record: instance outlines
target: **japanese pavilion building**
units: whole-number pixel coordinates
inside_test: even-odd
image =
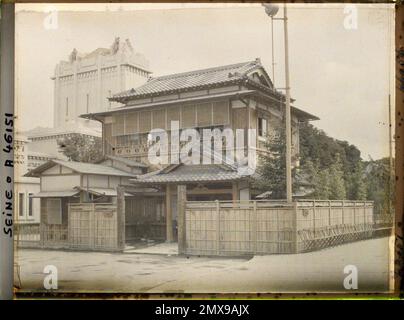
[[[148,207],[157,209],[147,211],[149,222],[166,220],[166,240],[173,240],[176,220],[176,185],[187,185],[187,200],[237,200],[250,199],[256,196],[250,186],[251,175],[241,173],[237,165],[225,163],[199,164],[188,164],[180,163],[157,166],[149,162],[148,153],[150,145],[150,131],[154,129],[162,129],[167,131],[169,137],[172,122],[178,122],[180,132],[191,127],[201,133],[203,129],[252,129],[256,129],[257,133],[253,144],[249,144],[246,137],[246,151],[253,148],[257,154],[266,152],[265,143],[267,136],[282,124],[285,96],[275,88],[259,59],[253,61],[152,78],[146,83],[136,88],[121,92],[109,98],[110,102],[123,104],[123,106],[101,112],[83,114],[83,118],[99,121],[102,125],[103,146],[105,155],[126,158],[149,166],[148,173],[131,178],[128,190],[144,187],[154,188],[161,197],[161,201],[156,203],[155,196],[151,197],[148,204],[148,194],[134,194],[133,203],[129,206],[135,211]],[[292,156],[298,159],[299,149],[299,122],[319,119],[314,115],[292,106]],[[132,212],[134,218],[142,216],[141,212]],[[173,142],[169,139],[168,153]],[[298,165],[298,160],[292,165]]]

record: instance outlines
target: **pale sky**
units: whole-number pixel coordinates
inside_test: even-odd
[[[50,78],[53,74],[55,65],[61,60],[66,60],[74,47],[80,52],[89,52],[99,47],[109,47],[116,36],[130,39],[136,51],[144,54],[149,61],[154,76],[253,60],[258,56],[271,76],[271,23],[260,4],[196,4],[192,5],[180,4],[68,4],[52,6],[44,4],[17,4],[16,31],[16,99],[18,119],[18,130],[23,131],[39,126],[53,127],[53,82]],[[343,26],[348,13],[344,13],[344,5],[319,4],[311,5],[288,5],[288,19],[291,90],[292,97],[296,99],[295,106],[318,116],[321,120],[312,123],[334,138],[345,140],[359,148],[364,159],[388,156],[388,94],[392,93],[392,105],[394,110],[394,77],[393,73],[394,53],[394,5],[356,5],[358,15],[357,29],[347,29]],[[275,87],[284,88],[283,21],[275,21]],[[57,10],[57,29],[48,29],[43,26],[50,7]],[[277,16],[282,17],[282,9]]]

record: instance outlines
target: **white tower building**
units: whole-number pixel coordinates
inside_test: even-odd
[[[82,114],[96,112],[105,111],[116,106],[110,103],[107,98],[119,92],[140,86],[146,82],[150,74],[148,62],[143,55],[135,52],[129,40],[121,41],[118,36],[114,41],[110,48],[99,48],[87,54],[80,53],[75,49],[70,53],[68,61],[62,61],[56,65],[55,74],[52,78],[54,82],[54,128],[68,127],[74,124],[80,123],[86,126],[93,126],[96,124],[78,117]]]
[[[150,76],[149,63],[143,55],[135,52],[129,40],[121,41],[119,37],[116,37],[110,48],[98,48],[89,53],[80,53],[74,48],[70,55],[68,61],[61,61],[55,66],[55,75],[51,78],[54,82],[54,123],[53,128],[38,127],[24,133],[30,142],[28,146],[29,150],[46,154],[53,157],[64,159],[65,157],[58,148],[58,140],[73,135],[80,135],[101,137],[101,128],[98,122],[85,119],[78,117],[82,114],[104,111],[116,107],[118,103],[110,103],[108,98],[116,93],[138,87],[146,82]]]

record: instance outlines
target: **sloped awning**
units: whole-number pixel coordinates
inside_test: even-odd
[[[130,179],[131,182],[135,184],[154,184],[177,183],[189,183],[212,182],[228,182],[245,179],[250,176],[242,175],[235,170],[225,165],[214,164],[206,165],[188,165],[180,164],[182,165],[173,166],[171,170],[165,170],[167,169],[160,170],[144,175],[140,175],[135,179]]]
[[[32,198],[59,197],[71,197],[78,194],[80,192],[77,190],[67,190],[65,191],[59,191],[41,192],[37,193],[30,196]]]
[[[88,187],[90,188],[82,187],[76,187],[74,188],[78,191],[76,192],[82,191],[87,192],[91,194],[93,194],[97,196],[117,196],[117,191],[116,189],[108,188],[100,188]],[[125,196],[129,196],[132,195],[126,192],[125,192]]]

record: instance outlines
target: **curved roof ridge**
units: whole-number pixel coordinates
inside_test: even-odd
[[[156,77],[152,77],[150,81],[152,81],[162,79],[181,77],[183,76],[197,74],[203,74],[218,71],[222,71],[227,69],[231,69],[237,67],[245,66],[251,64],[257,64],[256,60],[252,60],[246,62],[240,63],[236,63],[232,64],[213,67],[206,68],[202,69],[197,69],[189,71],[184,72],[165,75]]]

